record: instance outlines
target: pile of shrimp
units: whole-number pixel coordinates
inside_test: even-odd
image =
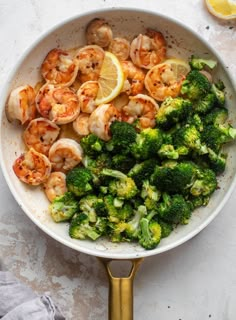
[[[34,87],[28,84],[15,88],[10,94],[6,107],[7,118],[11,122],[15,120],[21,124],[23,129],[23,140],[27,150],[13,163],[13,169],[17,177],[24,183],[35,186],[41,185],[50,203],[56,197],[66,192],[66,173],[79,164],[83,158],[83,151],[79,142],[82,137],[92,133],[107,142],[111,137],[109,128],[112,121],[117,120],[132,123],[138,120],[139,125],[137,130],[155,127],[155,116],[159,107],[158,103],[162,101],[168,96],[177,97],[180,91],[182,80],[176,80],[169,64],[163,63],[167,58],[167,46],[166,41],[162,33],[148,28],[144,34],[140,34],[130,41],[124,38],[113,36],[113,32],[109,24],[103,19],[94,19],[88,25],[86,29],[87,44],[75,50],[66,50],[58,48],[54,48],[46,55],[41,66],[42,81]],[[119,95],[109,103],[96,105],[95,101],[99,86],[99,78],[105,51],[110,51],[119,59],[124,75],[124,85]],[[157,64],[162,64],[162,68],[156,68]]]

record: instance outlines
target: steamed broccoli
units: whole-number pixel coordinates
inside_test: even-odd
[[[88,215],[90,221],[92,222],[96,222],[97,217],[96,210],[96,206],[98,202],[99,201],[97,196],[92,194],[90,194],[81,198],[79,202],[79,207],[80,211]]]
[[[157,221],[153,219],[153,216],[157,213],[152,211],[153,212],[149,213],[146,217],[141,218],[140,223],[139,244],[144,248],[148,250],[156,248],[159,243],[160,243],[162,230],[160,225]]]
[[[210,92],[211,88],[211,84],[207,78],[207,77],[197,70],[191,70],[187,75],[185,80],[183,81],[181,89],[181,94],[185,97],[192,101],[195,101],[203,97],[208,93]]]
[[[216,125],[216,126],[221,124],[221,125],[225,123],[227,121],[228,117],[228,109],[227,109],[223,107],[221,108],[215,108],[209,113],[204,117],[204,124],[209,124]]]
[[[190,59],[189,64],[191,68],[192,69],[201,70],[205,68],[206,66],[210,68],[210,69],[214,69],[216,67],[217,63],[218,62],[212,59],[206,59],[200,58],[196,56],[192,55]]]
[[[141,218],[147,215],[147,210],[145,206],[141,205],[139,205],[137,209],[137,210],[134,211],[134,216],[127,222],[126,227],[126,234],[128,238],[132,240],[137,239],[138,239],[140,231],[140,222]]]
[[[217,153],[212,150],[213,149],[208,148],[207,160],[206,160],[208,163],[210,168],[218,175],[224,172],[225,170],[227,158],[227,155],[222,153]]]
[[[214,125],[211,124],[204,126],[204,129],[201,135],[201,138],[204,143],[215,152],[219,152],[222,146],[226,143],[232,141],[236,138],[236,128],[231,127],[231,126],[226,124],[224,125],[218,124],[220,125]]]
[[[126,174],[127,173],[128,173],[131,168],[135,165],[136,161],[133,157],[122,154],[115,154],[111,159],[111,168],[117,170],[121,171]]]
[[[88,135],[81,138],[83,139],[80,140],[80,144],[83,150],[86,155],[93,156],[98,154],[102,152],[104,149],[105,144],[103,140],[102,140],[97,136],[96,135],[91,133],[91,134]]]
[[[158,218],[158,222],[161,227],[161,238],[165,238],[169,236],[173,230],[174,229],[173,224],[172,222],[163,221],[162,219]]]
[[[104,202],[107,213],[108,220],[111,222],[117,223],[121,221],[125,221],[130,218],[133,214],[133,209],[130,203],[126,203],[121,201],[113,196],[109,194],[105,196],[104,197]]]
[[[71,221],[69,228],[69,234],[71,238],[80,239],[85,239],[90,238],[88,239],[94,240],[98,239],[102,234],[105,229],[105,227],[101,229],[101,225],[98,229],[95,224],[90,222],[89,218],[88,217],[85,213],[79,213],[75,215],[75,216]]]
[[[190,193],[194,196],[198,197],[199,196],[209,196],[216,190],[217,186],[217,181],[215,173],[210,169],[205,169],[201,170],[198,170],[197,173],[197,177],[192,186],[191,185]]]
[[[158,156],[163,159],[168,158],[166,159],[171,159],[175,160],[180,158],[182,156],[188,155],[189,151],[189,149],[185,146],[180,146],[176,148],[173,145],[169,144],[163,144],[159,150],[158,151]]]
[[[187,224],[190,218],[192,213],[190,205],[184,198],[183,195],[179,194],[170,195],[166,193],[163,193],[162,198],[162,202],[159,203],[158,208],[158,213],[159,217],[165,221],[170,222],[176,224],[180,223],[181,224]]]
[[[131,150],[132,154],[136,159],[140,159],[144,160],[156,155],[158,150],[162,144],[163,139],[162,138],[162,134],[160,130],[156,128],[149,128],[142,130],[137,136],[135,141],[132,145]]]
[[[116,223],[110,222],[108,224],[108,231],[109,239],[112,241],[110,242],[118,243],[123,241],[127,241],[125,233],[127,223],[123,221],[120,221]]]
[[[62,195],[55,198],[49,206],[49,211],[51,215],[51,216],[55,222],[62,222],[70,220],[73,216],[79,209],[78,202],[76,198],[73,193],[69,192],[67,192]]]
[[[112,135],[111,139],[106,143],[106,146],[107,150],[117,154],[126,154],[130,152],[130,148],[133,142],[135,142],[136,137],[137,133],[134,127],[130,124],[126,122],[114,121],[110,126],[111,135]]]
[[[190,150],[196,151],[197,153],[202,154],[207,153],[207,149],[206,145],[201,142],[201,135],[199,131],[197,129],[195,125],[191,125],[187,124],[180,128],[176,131],[173,139],[175,145],[179,147],[180,146],[184,146],[188,148]]]
[[[127,175],[132,178],[135,182],[137,186],[137,187],[141,187],[143,183],[144,180],[149,179],[154,170],[155,166],[158,164],[156,159],[149,159],[138,163],[129,171]]]
[[[173,97],[167,97],[162,103],[159,109],[156,114],[156,120],[157,126],[163,129],[168,129],[175,124],[185,119],[190,113],[192,109],[192,103],[188,100],[184,99],[181,97],[171,98]]]
[[[195,112],[202,115],[207,113],[212,110],[215,104],[216,100],[215,94],[210,92],[211,93],[208,93],[200,99],[195,102],[193,106]]]
[[[161,191],[171,193],[184,193],[192,184],[195,178],[196,170],[196,165],[191,162],[177,162],[170,166],[156,166],[154,172],[151,176],[151,183],[157,187]]]
[[[213,94],[214,93],[216,101],[217,106],[222,107],[225,105],[225,94],[224,90],[225,88],[224,83],[220,80],[219,79],[216,83],[212,84],[211,90]]]
[[[150,184],[149,180],[144,180],[142,187],[141,194],[140,194],[141,196],[144,200],[144,204],[148,210],[154,210],[156,207],[161,195],[160,191],[154,186]]]
[[[103,169],[101,173],[106,176],[110,177],[115,178],[110,181],[108,188],[111,194],[124,199],[130,199],[134,197],[137,194],[138,190],[134,180],[123,173],[121,171],[109,169]]]
[[[68,190],[75,194],[77,196],[83,196],[87,194],[93,190],[93,176],[90,170],[86,168],[82,167],[75,167],[68,172],[66,176],[66,183]]]

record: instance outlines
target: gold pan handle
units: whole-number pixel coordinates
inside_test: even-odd
[[[109,316],[108,320],[133,320],[133,281],[137,270],[143,259],[143,258],[128,260],[123,261],[130,261],[132,265],[128,277],[115,277],[113,276],[110,268],[110,264],[113,260],[103,258],[99,258],[105,267],[109,280],[109,310],[108,308]]]

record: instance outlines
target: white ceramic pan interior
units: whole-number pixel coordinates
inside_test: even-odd
[[[147,251],[135,244],[127,243],[115,244],[102,239],[95,242],[89,241],[82,241],[71,239],[68,234],[68,223],[55,224],[48,213],[48,201],[40,187],[31,187],[20,182],[13,172],[12,167],[13,162],[25,149],[21,136],[22,128],[9,123],[6,118],[4,109],[9,92],[14,88],[20,85],[27,84],[35,85],[40,78],[39,69],[43,59],[50,49],[57,47],[67,49],[79,47],[85,45],[85,28],[89,21],[96,17],[105,18],[112,27],[115,36],[125,36],[131,40],[135,35],[145,32],[147,27],[162,31],[168,43],[168,56],[174,56],[188,59],[193,53],[202,57],[217,59],[219,63],[215,75],[215,79],[223,79],[227,89],[227,105],[229,109],[232,125],[236,125],[236,110],[235,105],[236,97],[230,77],[218,55],[195,33],[180,23],[162,15],[150,12],[145,12],[134,9],[110,9],[112,10],[99,11],[76,17],[62,23],[42,36],[27,50],[10,75],[5,84],[4,93],[0,98],[1,113],[0,126],[0,161],[5,178],[15,199],[23,210],[36,225],[53,238],[67,246],[88,254],[111,259],[130,259],[143,257],[160,253],[175,247],[188,240],[199,232],[210,223],[215,216],[219,213],[229,197],[235,183],[236,163],[236,154],[231,146],[228,147],[229,156],[227,169],[219,181],[220,188],[215,192],[208,206],[204,208],[200,208],[194,212],[189,224],[185,226],[180,226],[167,238],[162,240],[160,244],[156,249]]]

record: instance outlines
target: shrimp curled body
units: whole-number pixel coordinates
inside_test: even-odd
[[[23,124],[30,122],[30,121],[36,117],[35,93],[34,89],[29,85],[25,85],[16,88],[11,92],[7,103],[6,110],[6,114],[9,121],[18,120]]]
[[[89,129],[91,133],[93,133],[103,140],[107,141],[111,138],[110,131],[110,124],[115,120],[119,120],[121,116],[119,111],[111,104],[101,104],[96,108],[90,116],[89,121]]]
[[[100,19],[96,18],[91,21],[88,25],[86,29],[86,33],[87,43],[90,44],[94,44],[104,48],[108,46],[112,38],[113,34],[111,28],[107,22],[103,19]]]
[[[24,141],[28,148],[33,148],[38,152],[48,155],[48,152],[51,146],[57,138],[59,134],[60,130],[60,128],[54,123],[47,119],[43,118],[36,118],[31,121],[25,130],[23,134],[23,137]]]
[[[129,57],[130,49],[130,45],[129,41],[124,38],[120,38],[118,37],[111,40],[108,50],[114,54],[115,54],[118,59],[122,61],[124,61],[128,59]]]
[[[88,82],[84,82],[80,87],[77,92],[78,102],[79,100],[79,106],[81,111],[87,113],[92,113],[96,107],[95,101],[97,94],[99,86],[97,81],[86,81]]]
[[[89,122],[90,114],[86,113],[80,113],[78,117],[73,121],[72,125],[74,130],[77,134],[81,136],[85,136],[89,134],[90,133],[89,128]]]
[[[162,33],[156,31],[151,29],[147,29],[146,35],[140,34],[132,41],[130,48],[130,56],[134,64],[138,66],[146,69],[150,69],[155,65],[162,62],[166,56],[166,43]]]
[[[58,172],[54,171],[56,172],[52,172],[47,180],[44,184],[44,190],[46,195],[50,202],[51,202],[58,196],[63,195],[66,191],[67,193],[66,179],[66,175],[62,172]]]
[[[28,151],[16,159],[13,165],[13,170],[16,175],[19,179],[27,184],[32,185],[39,185],[47,180],[51,172],[51,164],[48,158],[44,155],[36,151],[32,148],[31,147]]]
[[[36,106],[39,112],[43,117],[48,119],[57,124],[64,124],[68,123],[72,121],[77,117],[80,112],[80,110],[77,95],[70,88],[66,87],[56,87],[50,84],[46,84],[40,89],[36,97]]]
[[[124,86],[121,92],[125,92],[129,95],[136,95],[143,92],[144,87],[144,83],[145,75],[144,71],[140,68],[136,66],[130,61],[121,61],[121,65],[124,73],[125,79]]]
[[[67,138],[62,138],[58,140],[57,140],[52,146],[49,151],[49,160],[51,161],[53,170],[55,171],[59,171],[64,172],[64,173],[73,168],[81,162],[83,154],[83,151],[79,143],[74,140]]]
[[[42,64],[41,69],[41,73],[46,82],[50,83],[54,85],[66,86],[70,86],[74,82],[78,72],[78,66],[70,54],[66,51],[59,49],[55,48],[50,51],[45,58]]]
[[[159,107],[155,100],[152,98],[146,95],[142,94],[138,94],[138,95],[131,97],[129,102],[128,105],[123,108],[123,120],[127,122],[132,123],[136,120],[138,119],[139,121],[139,126],[138,126],[140,130],[150,127],[153,128],[155,125],[155,116],[159,108]]]

